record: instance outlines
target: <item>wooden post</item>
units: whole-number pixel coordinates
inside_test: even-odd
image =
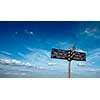
[[[68,78],[70,78],[70,69],[71,61],[68,61]]]

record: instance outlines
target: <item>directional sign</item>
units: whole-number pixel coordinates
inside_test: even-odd
[[[74,60],[81,61],[86,61],[86,53],[80,52],[75,51],[72,55],[72,58],[70,59]]]
[[[51,58],[61,59],[70,61],[73,60],[82,61],[86,61],[86,53],[74,51],[75,50],[64,50],[52,48],[54,49],[52,49]]]
[[[51,58],[54,58],[66,60],[68,59],[68,55],[70,58],[70,50],[64,50],[52,48],[54,49],[52,49]]]
[[[68,50],[64,50],[58,49],[53,48],[51,54],[51,58],[61,59],[66,60],[68,60],[69,64],[68,62],[68,78],[70,78],[70,68],[71,62],[72,60],[81,61],[86,61],[86,53],[82,52],[79,52],[74,49],[76,49],[76,45],[73,45],[72,49]]]

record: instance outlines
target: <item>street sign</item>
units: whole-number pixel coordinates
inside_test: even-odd
[[[67,57],[71,55],[67,55],[70,54],[70,50],[64,50],[52,48],[54,49],[52,49],[51,58],[61,59],[65,60],[69,58]]]
[[[80,52],[75,51],[74,54],[71,59],[73,60],[82,61],[86,61],[86,53]]]
[[[68,66],[68,78],[70,78],[70,68],[71,62],[72,60],[81,61],[86,61],[86,53],[82,52],[75,51],[76,47],[76,45],[73,45],[72,49],[68,50],[64,50],[58,49],[53,48],[51,54],[51,58],[61,59],[64,60],[68,60],[69,61]]]
[[[82,61],[86,61],[86,53],[74,51],[72,50],[64,50],[52,48],[54,49],[52,49],[51,58],[61,59],[70,61],[73,60]]]

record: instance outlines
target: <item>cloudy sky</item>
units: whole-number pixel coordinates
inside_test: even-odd
[[[4,21],[0,22],[0,68],[3,70],[0,70],[1,73],[4,73],[3,71],[6,66],[9,66],[8,70],[12,65],[16,70],[16,66],[20,66],[18,70],[24,66],[30,67],[31,66],[36,66],[36,67],[45,69],[55,73],[57,77],[56,73],[60,71],[63,72],[67,72],[67,61],[63,60],[53,59],[50,58],[51,54],[51,49],[53,48],[62,49],[66,50],[71,48],[73,44],[76,44],[76,50],[86,52],[87,56],[87,60],[86,62],[72,61],[72,66],[71,66],[73,77],[100,77],[100,29],[100,22],[74,22],[67,21],[63,22],[39,22],[35,21],[27,22],[29,21],[23,22],[13,22],[2,22]],[[66,77],[64,73],[62,77]],[[9,70],[5,71],[9,73]],[[3,75],[0,77],[5,77]],[[34,74],[34,71],[33,73],[30,74]],[[58,77],[60,77],[59,74]],[[48,73],[51,74],[53,73]],[[73,75],[75,74],[76,76]]]

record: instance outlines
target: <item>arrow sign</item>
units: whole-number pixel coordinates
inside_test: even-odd
[[[64,50],[52,48],[54,49],[52,49],[51,58],[61,59],[65,60],[69,58],[67,57],[69,56],[70,58],[70,50]],[[69,55],[68,55],[68,54],[69,54]]]
[[[61,59],[70,61],[73,60],[82,61],[86,61],[86,53],[74,51],[72,50],[64,50],[52,48],[54,49],[52,49],[51,58]]]
[[[86,53],[80,52],[75,51],[72,55],[72,58],[70,59],[74,60],[81,61],[86,61]]]

